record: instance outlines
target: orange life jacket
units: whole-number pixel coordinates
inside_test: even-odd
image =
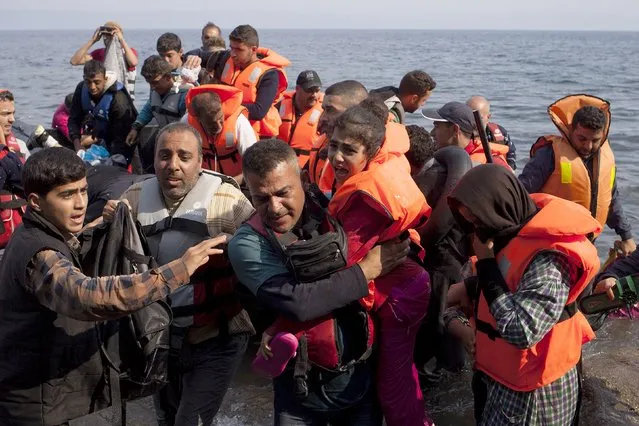
[[[257,54],[259,59],[245,68],[241,70],[235,67],[231,57],[227,60],[221,76],[222,83],[234,86],[242,91],[243,96],[242,103],[247,104],[255,103],[257,96],[259,83],[262,76],[265,72],[273,69],[277,71],[279,78],[278,92],[269,110],[262,120],[258,121],[250,121],[257,135],[261,138],[270,138],[278,135],[281,122],[280,116],[274,105],[280,101],[282,93],[287,89],[288,82],[284,67],[290,65],[290,61],[272,50],[264,48],[257,48]]]
[[[600,224],[591,217],[586,209],[565,200],[546,194],[531,194],[540,210],[520,231],[496,257],[502,274],[511,292],[516,292],[522,277],[530,263],[540,252],[550,250],[562,253],[579,269],[579,278],[571,285],[564,315],[540,341],[528,349],[520,349],[501,338],[496,330],[496,322],[482,293],[479,300],[476,321],[476,354],[475,367],[505,386],[516,391],[532,391],[549,384],[560,378],[579,362],[582,345],[595,337],[587,319],[576,308],[575,303],[577,298],[598,272],[600,264],[596,249],[588,240],[587,235],[601,230]]]
[[[309,160],[309,156],[314,142],[319,136],[317,129],[318,122],[323,110],[321,105],[323,98],[323,93],[320,94],[320,98],[316,105],[301,115],[298,121],[296,118],[294,98],[295,91],[284,93],[284,96],[279,106],[279,112],[282,123],[279,129],[279,138],[289,144],[295,151],[298,158],[299,165],[302,169]]]
[[[465,148],[473,162],[482,164],[486,164],[487,161],[485,151],[480,139],[474,137]],[[506,167],[512,171],[512,169],[508,164],[506,158],[509,151],[509,146],[497,143],[489,142],[489,146],[494,163]]]
[[[241,158],[237,147],[238,143],[236,131],[237,118],[242,114],[247,115],[247,110],[242,105],[242,92],[237,88],[225,85],[212,84],[191,88],[187,94],[185,99],[188,115],[188,123],[200,132],[203,143],[202,149],[203,153],[202,168],[225,174],[233,177],[242,173]],[[194,97],[201,93],[214,92],[221,98],[224,121],[222,132],[213,139],[208,137],[196,116],[192,103]]]
[[[342,220],[341,213],[346,210],[352,196],[357,193],[365,193],[378,203],[387,214],[392,224],[380,234],[379,241],[383,242],[398,237],[403,231],[409,231],[411,240],[416,244],[420,243],[419,233],[415,229],[424,224],[432,211],[423,194],[410,175],[410,166],[405,156],[395,150],[398,146],[402,146],[402,140],[394,145],[389,137],[376,156],[370,161],[365,170],[347,179],[333,194],[328,207],[329,213],[338,220]],[[374,281],[369,286],[369,296],[362,301],[363,305],[370,310],[375,300]],[[404,128],[397,123],[392,123]]]
[[[531,159],[540,148],[551,144],[554,154],[554,170],[540,191],[572,201],[585,207],[602,226],[606,223],[612,200],[612,190],[614,185],[616,172],[614,155],[607,137],[609,130],[610,116],[609,103],[604,100],[586,95],[573,95],[562,99],[556,102],[547,109],[554,123],[561,132],[562,136],[550,135],[539,138],[532,147],[530,153]],[[569,131],[572,125],[572,119],[577,110],[586,105],[594,106],[602,110],[607,115],[607,122],[604,131],[604,141],[601,147],[592,160],[593,164],[593,176],[592,181],[586,166],[581,158],[569,142]]]
[[[327,160],[328,148],[329,139],[323,133],[316,141],[311,151],[309,162],[309,171],[311,182],[316,183],[323,192],[328,193],[332,191],[334,183],[334,172],[331,165]],[[385,138],[380,153],[403,157],[410,147],[410,141],[405,126],[398,123],[390,121],[386,123],[386,131]],[[410,174],[410,165],[406,159],[405,165],[408,165],[408,171]]]

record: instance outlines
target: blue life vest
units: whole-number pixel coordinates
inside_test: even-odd
[[[110,107],[116,92],[109,89],[101,97],[97,104],[92,100],[86,84],[83,84],[81,95],[81,103],[85,115],[90,114],[93,118],[92,123],[93,129],[91,133],[92,134],[99,139],[106,139],[106,131],[108,124]],[[116,81],[115,86],[117,91],[125,90],[123,84]]]

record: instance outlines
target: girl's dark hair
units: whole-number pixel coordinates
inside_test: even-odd
[[[67,148],[59,147],[43,149],[31,155],[26,162],[22,173],[22,177],[25,193],[28,194],[35,193],[44,197],[56,187],[78,181],[86,177],[86,167],[83,161],[78,157],[74,151]]]
[[[385,120],[380,116],[380,112],[374,107],[359,104],[349,108],[337,118],[335,125],[335,131],[339,130],[342,136],[359,141],[365,148],[366,153],[369,158],[373,157],[381,146],[385,137]],[[387,109],[382,117],[388,117]]]

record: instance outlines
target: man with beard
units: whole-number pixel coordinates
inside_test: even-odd
[[[614,230],[622,239],[615,242],[615,247],[622,255],[628,255],[636,249],[629,220],[624,213],[617,186],[614,154],[608,140],[608,134],[610,126],[610,105],[607,101],[588,95],[571,95],[557,101],[548,108],[549,115],[562,136],[549,135],[539,138],[531,148],[531,159],[524,169],[519,179],[529,193],[545,192],[575,202],[589,210],[602,226],[607,225]],[[599,234],[590,236],[594,240]]]
[[[297,154],[299,164],[302,169],[307,164],[313,143],[318,136],[318,127],[319,119],[322,113],[322,99],[324,95],[321,91],[321,81],[318,74],[314,70],[301,71],[297,78],[295,91],[285,92],[283,100],[279,103],[278,107],[282,123],[279,129],[279,138],[289,144]]]

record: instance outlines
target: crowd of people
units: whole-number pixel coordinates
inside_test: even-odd
[[[530,147],[530,159],[517,177],[515,147],[506,129],[491,120],[490,101],[476,95],[435,108],[423,108],[437,84],[424,70],[409,71],[398,84],[370,90],[357,80],[344,80],[325,87],[316,70],[301,71],[289,92],[286,57],[260,45],[257,31],[249,25],[236,26],[225,41],[218,26],[208,22],[202,30],[202,46],[185,53],[178,35],[166,32],[157,39],[157,53],[143,60],[140,73],[152,90],[139,113],[133,104],[138,57],[117,22],[107,21],[69,60],[83,69],[83,79],[55,111],[51,127],[23,140],[14,135],[15,99],[10,89],[0,89],[0,211],[2,218],[0,280],[0,417],[3,425],[59,425],[115,403],[112,378],[105,371],[101,327],[159,301],[167,301],[172,311],[167,384],[153,394],[158,425],[211,425],[253,336],[261,336],[254,369],[273,378],[274,425],[434,425],[423,398],[445,370],[457,372],[468,362],[472,367],[476,424],[574,425],[579,418],[582,346],[596,336],[587,318],[578,308],[578,300],[586,294],[610,293],[619,278],[639,273],[639,256],[617,184],[614,155],[608,137],[612,115],[608,101],[589,95],[568,95],[549,106],[548,112],[559,133],[542,136]],[[117,211],[126,204],[147,249],[138,256],[151,256],[160,266],[123,275],[92,276],[85,255],[93,230],[119,226]],[[593,243],[607,224],[620,236],[614,250],[619,259],[602,269]],[[406,114],[421,111],[425,125],[405,125]],[[102,38],[106,47],[89,51]]]

